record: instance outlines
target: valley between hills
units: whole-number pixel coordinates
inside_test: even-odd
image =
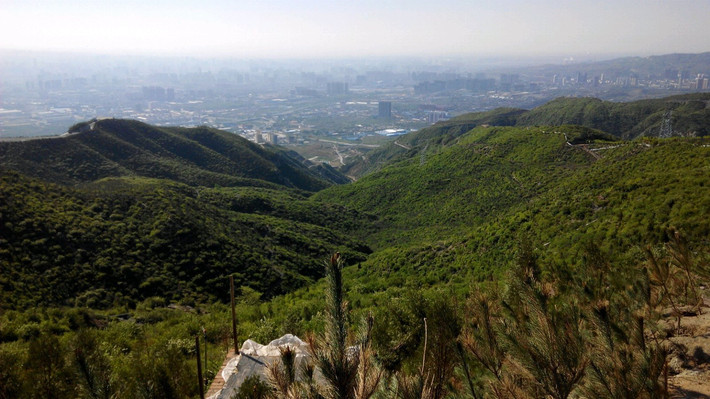
[[[707,337],[709,326],[696,323],[707,311],[707,283],[710,276],[710,94],[695,94],[616,104],[589,98],[561,98],[531,110],[505,108],[460,116],[398,138],[337,169],[312,162],[282,147],[256,144],[217,129],[156,127],[132,120],[104,119],[63,138],[0,143],[0,398],[63,397],[196,397],[194,335],[201,335],[211,347],[204,372],[208,380],[214,378],[231,344],[229,276],[236,280],[238,338],[266,342],[287,333],[316,336],[333,343],[332,327],[369,357],[354,365],[373,364],[368,378],[379,375],[372,391],[383,397],[417,397],[618,398],[705,397],[710,388],[676,384],[676,376],[709,372],[710,347],[693,339]],[[331,302],[336,279],[345,298]],[[339,328],[333,315],[334,304],[343,308]],[[364,338],[358,334],[363,320],[371,320]],[[252,397],[257,397],[259,381],[252,381]]]

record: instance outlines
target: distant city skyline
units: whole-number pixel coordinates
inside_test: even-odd
[[[707,20],[710,0],[644,1],[522,1],[518,0],[484,1],[441,0],[436,2],[418,0],[379,2],[368,0],[354,2],[269,0],[256,2],[216,0],[195,1],[181,0],[130,0],[120,1],[98,0],[0,0],[0,49],[83,52],[113,54],[160,55],[257,58],[331,58],[373,56],[552,56],[569,54],[646,55],[687,52],[694,53],[709,51],[710,24]]]

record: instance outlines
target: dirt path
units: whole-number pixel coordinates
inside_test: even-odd
[[[694,316],[684,316],[681,321],[681,331],[669,340],[675,345],[668,359],[670,376],[671,398],[710,398],[710,295],[705,295],[705,304],[700,315]]]
[[[206,399],[214,395],[220,391],[224,387],[225,383],[223,378],[222,373],[224,369],[227,365],[230,360],[235,357],[234,349],[230,349],[226,356],[224,361],[220,369],[211,383],[205,395]]]
[[[407,150],[411,150],[412,147],[410,146],[399,143],[396,139],[394,142],[395,146],[396,145]]]
[[[333,144],[333,148],[335,152],[338,157],[341,164],[342,165],[344,165],[345,164],[344,159],[342,155],[339,151],[337,147],[337,145]]]

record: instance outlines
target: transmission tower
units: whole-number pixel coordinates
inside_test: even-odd
[[[663,119],[660,130],[659,135],[660,138],[667,138],[671,137],[673,132],[672,129],[672,124],[671,120],[672,114],[672,110],[666,110],[664,113]]]

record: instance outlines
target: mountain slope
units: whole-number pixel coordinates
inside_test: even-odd
[[[496,216],[513,206],[534,197],[577,169],[592,164],[594,157],[581,149],[567,144],[567,140],[576,137],[605,137],[601,133],[585,128],[568,126],[556,128],[537,129],[494,127],[489,128],[479,127],[457,137],[453,135],[447,145],[422,149],[417,156],[400,156],[400,160],[349,185],[333,187],[315,194],[315,198],[328,202],[334,202],[379,216],[379,232],[368,236],[371,244],[380,247],[396,243],[406,243],[424,238],[435,239],[457,233],[483,221]]]
[[[209,128],[159,128],[135,121],[111,119],[96,121],[92,129],[60,138],[17,142],[0,142],[0,163],[7,168],[17,170],[27,175],[62,184],[75,184],[88,182],[107,177],[134,176],[168,179],[192,185],[215,186],[268,185],[266,182],[312,191],[319,190],[332,184],[348,181],[344,177],[326,167],[314,165],[293,153],[261,147],[233,134]]]
[[[392,164],[349,185],[329,188],[315,196],[322,201],[337,201],[355,209],[372,213],[378,217],[376,232],[367,231],[367,240],[376,250],[355,274],[361,290],[371,292],[411,284],[415,286],[450,282],[467,286],[472,281],[491,278],[507,268],[522,240],[530,240],[533,246],[541,249],[542,263],[569,274],[582,265],[589,245],[597,247],[620,269],[626,270],[643,260],[639,245],[664,243],[666,229],[672,226],[680,228],[696,248],[708,247],[707,238],[710,233],[710,186],[706,177],[710,167],[710,142],[706,139],[647,139],[643,141],[572,144],[574,132],[595,133],[578,126],[532,128],[510,127],[479,127],[459,137],[455,143],[420,162],[419,157]]]
[[[437,148],[445,146],[461,135],[480,125],[509,126],[516,124],[518,116],[526,112],[526,110],[510,108],[501,108],[486,112],[465,114],[447,121],[440,122],[435,125],[401,136],[394,142],[385,145],[368,153],[365,158],[358,158],[355,162],[344,165],[341,170],[348,175],[361,176],[380,169],[386,165],[400,160],[414,157],[424,149],[433,151]]]
[[[342,167],[341,170],[348,175],[359,177],[380,169],[385,165],[404,159],[421,156],[422,152],[431,151],[454,143],[456,138],[477,126],[485,125],[498,126],[521,126],[525,127],[546,126],[577,125],[599,130],[610,135],[604,139],[620,138],[629,139],[644,136],[658,136],[667,111],[671,111],[670,121],[673,135],[688,135],[705,136],[710,134],[710,93],[696,93],[651,100],[643,100],[626,103],[617,103],[591,98],[559,98],[531,110],[503,108],[490,111],[466,114],[412,133],[399,137],[396,141],[370,152],[366,156]]]
[[[598,129],[625,139],[631,139],[642,136],[658,136],[667,111],[671,112],[670,119],[675,135],[693,134],[697,136],[705,136],[710,134],[710,93],[666,97],[661,99],[643,100],[627,103],[617,103],[590,98],[558,98],[521,115],[516,122],[518,126],[552,125],[573,124]]]
[[[24,177],[16,172],[4,170],[0,176],[0,301],[2,308],[23,308],[36,305],[75,305],[95,307],[130,304],[147,297],[160,296],[173,300],[208,301],[218,297],[224,298],[228,275],[237,275],[237,284],[254,288],[268,297],[290,291],[322,275],[321,259],[339,249],[353,261],[361,260],[369,250],[342,232],[360,222],[360,216],[341,207],[324,205],[310,201],[298,190],[245,187],[196,189],[180,183],[142,178],[108,178],[77,188],[70,188]]]

